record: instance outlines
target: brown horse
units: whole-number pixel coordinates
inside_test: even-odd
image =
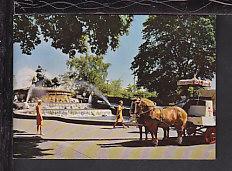
[[[145,140],[149,139],[148,138],[148,130],[144,123],[145,119],[144,121],[144,118],[142,114],[141,116],[137,117],[137,121],[139,129],[140,135],[140,141],[142,141],[142,129],[144,125],[145,131]]]
[[[140,102],[139,97],[136,101],[132,102],[131,107],[130,113],[131,115],[134,114],[136,115],[136,117],[139,129],[140,135],[140,141],[142,141],[142,129],[144,126],[145,130],[145,140],[149,139],[148,138],[148,134],[149,132],[146,126],[145,125],[146,115],[140,115],[138,114],[136,109],[137,103],[139,103]],[[169,127],[163,127],[164,136],[163,140],[168,139],[169,137]],[[151,105],[154,105],[153,101]]]
[[[146,116],[144,115],[139,115],[141,116],[137,116],[137,121],[139,129],[140,135],[140,141],[142,141],[142,129],[144,126],[145,130],[145,140],[148,140],[148,131],[149,133],[147,126],[145,126]],[[162,127],[164,132],[164,136],[163,140],[168,139],[169,137],[169,127]]]
[[[139,98],[135,98],[133,99],[132,100],[131,105],[129,113],[131,114],[129,115],[134,115],[136,118],[138,124],[140,135],[140,141],[142,141],[142,129],[144,126],[145,130],[145,136],[146,136],[145,138],[147,141],[148,137],[148,131],[145,125],[144,124],[144,120],[142,114],[140,118],[140,116],[135,113],[137,113],[136,110],[137,103],[141,102],[140,101]]]
[[[174,126],[177,131],[178,135],[177,143],[180,144],[182,143],[182,136],[186,125],[187,119],[187,114],[182,108],[175,106],[171,107],[167,107],[163,109],[161,109],[157,108],[155,103],[148,99],[144,98],[142,98],[139,103],[136,104],[136,112],[142,120],[142,124],[146,127],[151,134],[152,138],[152,142],[156,145],[158,145],[158,141],[157,136],[158,127],[162,127],[165,130],[169,128],[170,126]],[[155,138],[154,140],[154,136],[155,134]]]

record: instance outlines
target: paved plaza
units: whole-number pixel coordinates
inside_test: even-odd
[[[159,129],[158,137],[160,139],[158,147],[153,147],[150,140],[141,142],[139,140],[139,135],[138,128],[134,126],[124,129],[120,126],[112,130],[112,126],[89,125],[69,123],[53,120],[44,120],[43,132],[43,136],[36,135],[36,120],[32,119],[19,119],[14,118],[14,158],[24,158],[47,159],[207,159],[211,160],[216,158],[216,148],[215,144],[202,144],[199,137],[185,138],[185,143],[181,146],[176,146],[175,141],[176,131],[171,131],[170,136],[171,134],[170,142],[161,141],[163,134],[162,129]]]

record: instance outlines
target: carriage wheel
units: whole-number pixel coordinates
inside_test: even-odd
[[[207,128],[207,129],[205,133],[205,143],[210,144],[212,144],[216,142],[216,128],[214,127],[211,127]]]

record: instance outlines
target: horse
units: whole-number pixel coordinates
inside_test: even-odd
[[[145,115],[137,115],[136,112],[137,114],[136,109],[136,103],[141,102],[139,101],[141,100],[137,99],[133,101],[132,100],[130,111],[130,115],[136,115],[136,118],[138,125],[140,136],[139,140],[142,141],[142,130],[144,126],[145,130],[145,140],[148,140],[148,132],[149,132],[147,128],[144,124],[145,119],[144,116]],[[164,127],[163,126],[164,136],[163,140],[168,139],[169,137],[169,127],[166,128]]]
[[[139,129],[140,135],[140,141],[142,141],[142,128],[144,125],[145,131],[145,140],[149,139],[148,138],[148,129],[144,124],[144,118],[142,115],[141,117],[137,117],[137,121]]]
[[[176,106],[168,107],[161,109],[157,108],[156,103],[155,103],[148,99],[144,98],[142,98],[136,105],[136,113],[142,121],[142,125],[146,127],[151,134],[152,138],[152,141],[154,145],[158,145],[157,132],[159,127],[163,128],[165,130],[169,130],[169,126],[174,126],[177,131],[178,135],[177,142],[179,145],[182,144],[182,137],[186,126],[187,118],[187,113],[181,108]],[[154,140],[154,136],[155,134],[155,138]]]
[[[136,117],[136,119],[138,126],[140,134],[140,141],[142,141],[142,132],[143,126],[145,129],[145,136],[146,136],[145,140],[149,139],[148,138],[148,131],[146,125],[145,127],[143,123],[143,118],[142,116],[140,117],[139,118],[137,114],[136,116],[136,103],[140,102],[139,101],[139,98],[133,98],[131,104],[129,114],[130,112],[130,116],[132,116]]]

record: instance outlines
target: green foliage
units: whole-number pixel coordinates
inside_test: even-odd
[[[104,84],[104,89],[102,91],[105,95],[113,97],[130,98],[128,99],[135,97],[143,97],[147,98],[152,97],[156,97],[156,93],[152,92],[148,92],[147,90],[138,89],[136,85],[131,84],[126,87],[127,88],[122,87],[122,80],[118,79],[120,80],[113,80],[112,82]]]
[[[157,97],[157,94],[154,92],[152,92],[139,90],[133,94],[133,97],[139,97],[148,98],[153,97]]]
[[[82,80],[94,85],[98,87],[100,87],[100,85],[106,81],[106,78],[108,73],[107,71],[110,65],[109,63],[104,63],[103,58],[103,56],[87,55],[86,53],[86,56],[81,56],[70,59],[67,63],[68,67],[77,75],[74,75],[75,79],[78,80]]]
[[[203,90],[205,88],[201,87],[194,87],[190,86],[189,88],[188,86],[187,92],[188,90],[187,97],[190,97],[199,98],[201,95],[199,90]]]
[[[39,36],[40,35],[39,26],[34,22],[34,18],[32,17],[27,16],[23,15],[15,15],[14,18],[13,26],[13,30],[14,42],[19,42],[22,50],[22,53],[29,54],[31,54],[31,51],[36,48],[35,47],[41,43],[41,40]]]
[[[122,85],[122,80],[118,79],[119,80],[113,80],[112,82],[108,83],[106,83],[103,85],[104,89],[102,89],[102,92],[107,95],[113,97],[122,97],[123,90]]]
[[[19,42],[23,53],[30,55],[32,50],[40,43],[42,38],[46,41],[51,40],[51,46],[57,49],[61,49],[63,53],[69,54],[71,57],[75,56],[76,51],[80,53],[86,53],[90,47],[91,52],[97,54],[105,54],[109,46],[114,51],[119,45],[119,39],[121,35],[127,34],[131,23],[133,18],[131,15],[64,15],[59,14],[55,15],[14,15],[14,42]]]
[[[212,79],[216,71],[216,60],[215,25],[215,16],[164,16],[149,16],[148,20],[144,23],[143,38],[145,41],[139,48],[139,52],[132,63],[131,69],[134,70],[134,74],[138,77],[137,86],[143,86],[150,91],[156,91],[158,94],[158,98],[164,103],[175,102],[179,97],[177,87],[177,81],[180,79],[192,78],[195,73],[197,73],[197,77],[204,79]]]

